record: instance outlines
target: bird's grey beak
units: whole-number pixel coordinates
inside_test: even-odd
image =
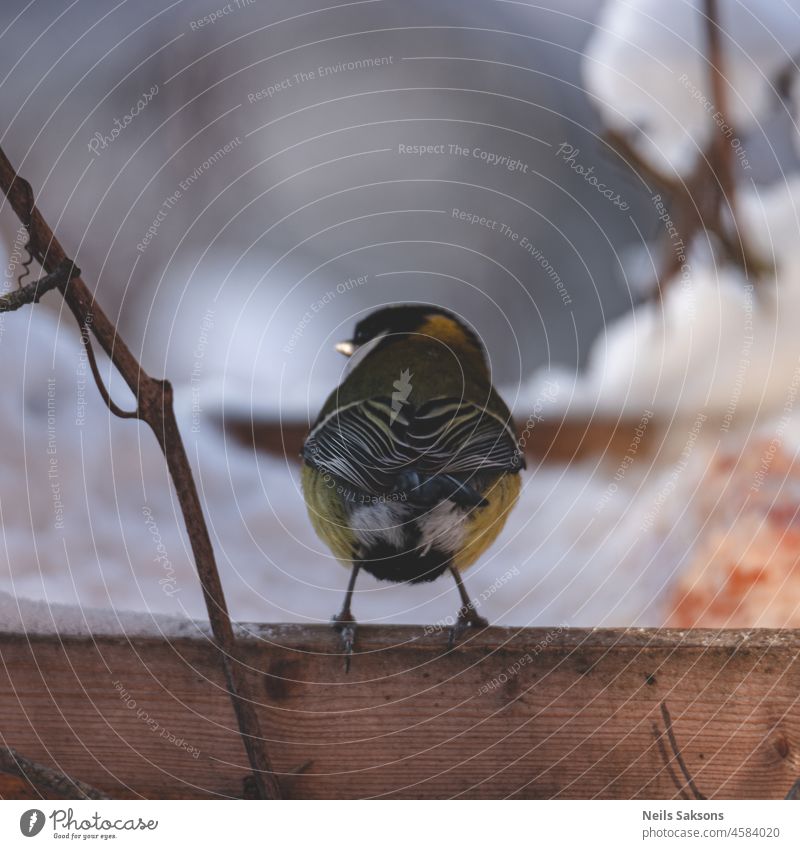
[[[348,357],[352,356],[355,352],[357,350],[357,346],[351,341],[343,341],[335,344],[335,350],[340,353]]]

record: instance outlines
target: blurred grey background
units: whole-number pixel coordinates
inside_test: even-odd
[[[404,300],[432,301],[460,312],[485,338],[498,384],[522,420],[542,406],[532,380],[515,400],[515,389],[538,369],[577,371],[596,339],[615,354],[606,412],[647,403],[656,389],[667,416],[707,405],[711,383],[723,408],[740,393],[772,416],[781,411],[798,360],[790,310],[797,301],[792,204],[778,200],[771,209],[790,258],[779,335],[774,314],[756,304],[752,366],[739,372],[747,314],[728,286],[695,327],[677,309],[668,335],[656,309],[645,309],[602,336],[603,328],[645,296],[640,282],[654,277],[645,251],[666,232],[645,185],[602,145],[600,122],[583,86],[582,56],[603,4],[579,0],[532,4],[510,0],[293,0],[205,0],[201,2],[6,0],[0,5],[0,145],[34,187],[42,211],[147,370],[176,384],[177,408],[234,617],[266,621],[324,621],[339,605],[347,577],[312,533],[291,460],[240,447],[209,413],[312,418],[345,364],[332,348],[371,307]],[[39,306],[0,319],[0,418],[4,455],[0,470],[0,594],[109,608],[205,615],[187,541],[160,453],[148,430],[112,420],[90,380],[74,322],[54,292]],[[669,620],[671,583],[688,562],[712,498],[701,474],[720,437],[709,425],[668,505],[660,508],[687,439],[677,416],[673,442],[651,462],[643,452],[622,483],[613,450],[605,462],[553,460],[527,472],[522,501],[498,542],[469,579],[472,593],[494,585],[513,562],[520,572],[485,605],[490,621],[511,624],[663,624]],[[357,607],[362,621],[434,622],[453,612],[454,587],[396,587],[365,580]],[[796,169],[791,112],[782,106],[743,138],[754,180],[778,181]],[[0,213],[5,288],[15,286],[21,261],[19,221],[3,206]],[[165,570],[145,515],[153,515],[169,559]],[[58,448],[59,512],[53,498],[51,445]],[[745,621],[786,625],[781,610]],[[131,405],[118,381],[111,383],[118,404]],[[726,0],[719,8],[725,16],[739,0]],[[660,521],[641,530],[653,509]],[[642,334],[625,331],[642,317]]]
[[[568,0],[533,6],[515,2],[390,0],[338,3],[313,0],[106,3],[4,2],[0,10],[2,146],[31,182],[48,219],[145,367],[180,382],[224,380],[233,393],[267,406],[317,403],[316,387],[331,386],[343,365],[329,351],[363,311],[375,305],[404,300],[428,300],[456,309],[484,334],[498,382],[516,383],[544,364],[579,365],[603,324],[631,307],[637,296],[623,274],[620,255],[658,230],[654,208],[638,182],[598,143],[596,118],[581,85],[580,54],[601,4]],[[613,205],[563,160],[564,142],[579,152],[575,159],[624,200],[628,210]],[[6,243],[12,243],[18,224],[5,209],[1,219]],[[456,218],[454,209],[495,223],[494,228]],[[418,146],[440,146],[422,156],[403,151]]]

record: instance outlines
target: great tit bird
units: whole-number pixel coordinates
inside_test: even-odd
[[[351,573],[342,610],[332,619],[342,638],[348,667],[357,625],[350,608],[357,576],[362,568],[380,580],[414,583],[432,581],[448,570],[455,578],[461,601],[450,643],[467,628],[488,626],[467,594],[461,575],[496,539],[518,497],[524,456],[518,445],[510,412],[493,387],[484,348],[477,335],[452,313],[437,307],[413,304],[382,308],[358,322],[352,340],[337,344],[336,350],[351,358],[346,377],[327,399],[303,446],[302,486],[311,522],[318,535]]]

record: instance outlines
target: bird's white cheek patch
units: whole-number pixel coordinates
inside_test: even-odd
[[[378,335],[367,343],[358,347],[354,352],[347,360],[344,371],[345,376],[348,376],[357,366],[361,364],[364,360],[378,345],[387,335],[387,331]]]

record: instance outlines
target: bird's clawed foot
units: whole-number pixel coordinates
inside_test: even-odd
[[[342,650],[345,656],[345,673],[349,673],[356,633],[357,623],[352,614],[348,611],[343,611],[333,617],[333,627],[339,633]]]
[[[465,605],[460,608],[455,624],[450,629],[449,633],[448,648],[452,649],[455,643],[469,628],[473,628],[477,630],[488,627],[488,620],[478,614],[472,605]]]

